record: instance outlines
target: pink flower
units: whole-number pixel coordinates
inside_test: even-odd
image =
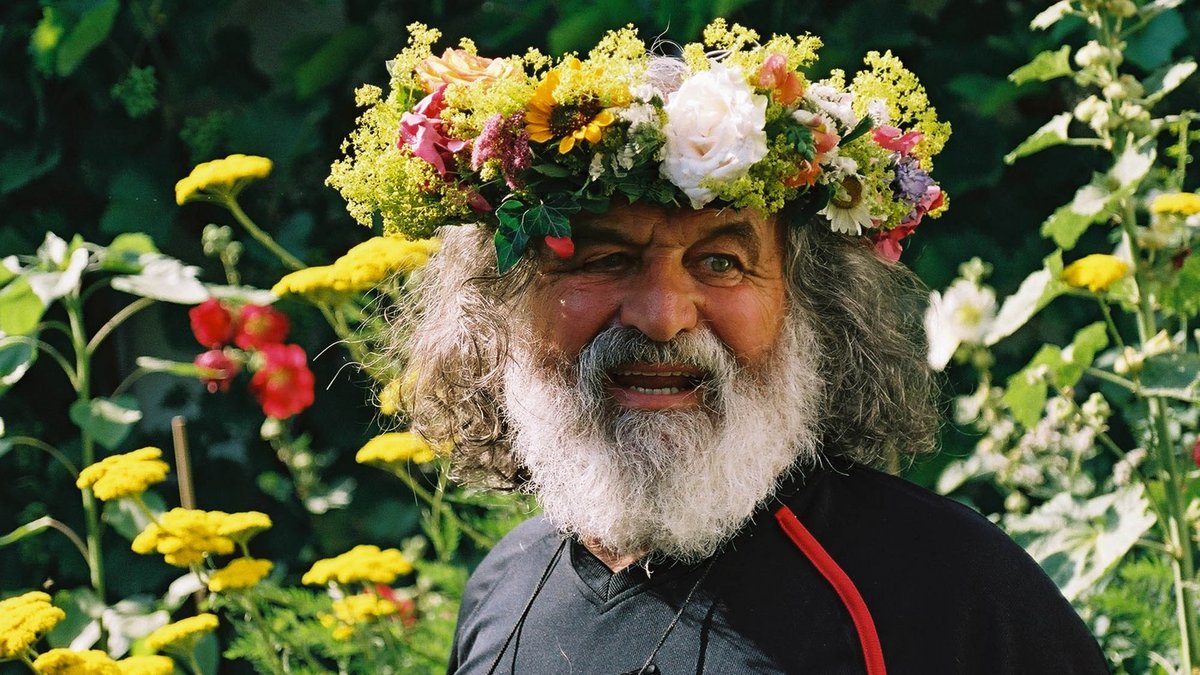
[[[270,306],[250,305],[244,305],[240,312],[240,324],[236,335],[234,339],[237,346],[243,349],[260,349],[269,344],[281,343],[286,337],[291,327],[287,316]]]
[[[194,360],[194,365],[212,372],[200,375],[200,379],[210,393],[223,392],[228,391],[232,380],[240,370],[238,362],[230,358],[222,349],[212,349],[198,355]]]
[[[902,248],[899,242],[911,234],[916,228],[916,223],[910,224],[906,222],[894,228],[871,236],[876,253],[885,260],[894,263],[898,261],[902,252]]]
[[[885,149],[900,153],[902,155],[908,155],[916,144],[924,137],[920,131],[911,131],[904,134],[900,128],[886,125],[881,125],[872,131],[873,138],[878,145]]]
[[[188,313],[193,334],[202,346],[212,349],[218,348],[228,343],[233,337],[235,328],[233,317],[226,307],[217,298],[210,298],[202,303],[190,309]]]
[[[300,412],[310,406],[314,400],[314,376],[307,364],[306,354],[300,346],[292,344],[267,344],[260,350],[266,361],[253,376],[249,387],[266,415],[278,419],[285,419]]]
[[[467,141],[447,138],[442,132],[443,122],[439,116],[445,108],[444,93],[447,85],[443,84],[420,101],[411,112],[405,112],[401,119],[399,148],[406,144],[414,155],[426,161],[435,167],[439,175],[444,177],[447,173],[447,161],[452,159],[452,155],[463,150]]]
[[[519,172],[529,168],[532,162],[532,155],[529,144],[530,137],[526,127],[524,111],[505,117],[498,113],[494,115],[486,121],[479,135],[474,141],[471,157],[471,168],[477,172],[488,160],[499,159],[506,184],[513,190],[521,188],[524,183],[516,176]]]
[[[788,69],[786,57],[777,53],[771,53],[760,67],[757,78],[758,86],[771,91],[775,101],[785,107],[795,102],[803,93],[803,86],[796,73]]]

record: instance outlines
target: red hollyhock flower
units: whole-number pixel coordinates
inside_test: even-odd
[[[235,327],[233,317],[226,307],[216,298],[210,298],[189,310],[189,317],[192,330],[194,335],[200,344],[210,349],[216,349],[226,344],[233,338]]]
[[[193,362],[196,366],[214,371],[213,375],[207,377],[203,375],[199,377],[211,394],[219,391],[224,392],[228,390],[232,380],[240,370],[240,365],[222,350],[214,349],[198,355]]]
[[[291,326],[287,316],[270,306],[250,305],[244,305],[240,311],[240,324],[236,335],[234,339],[237,346],[243,349],[261,349],[270,344],[279,344],[286,338]]]
[[[1196,466],[1200,467],[1200,438],[1198,438],[1192,449],[1192,455],[1193,461]]]
[[[264,365],[252,376],[249,388],[267,415],[277,419],[285,419],[302,411],[314,402],[314,376],[307,364],[306,354],[300,346],[292,344],[266,344],[260,350],[265,359]]]

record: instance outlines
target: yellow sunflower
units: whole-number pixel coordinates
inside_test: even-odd
[[[608,110],[604,109],[599,100],[594,96],[572,104],[561,104],[554,97],[554,91],[559,86],[560,77],[557,70],[551,70],[536,89],[527,106],[526,115],[526,128],[532,140],[543,143],[560,137],[558,149],[560,154],[566,154],[574,148],[578,140],[596,143],[600,140],[603,129],[615,122],[615,116]],[[582,66],[578,60],[572,59],[565,62],[565,66],[578,69]]]

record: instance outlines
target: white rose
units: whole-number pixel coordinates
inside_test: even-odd
[[[718,182],[733,181],[745,175],[751,166],[767,155],[768,149],[764,127],[767,98],[754,93],[739,69],[716,64],[710,70],[691,75],[668,99],[664,107],[667,119],[663,130],[666,136],[660,173],[689,197],[693,208],[700,208],[717,196],[713,190],[699,186],[702,181]]]

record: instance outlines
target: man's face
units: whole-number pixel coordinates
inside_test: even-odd
[[[555,369],[574,363],[583,348],[607,327],[635,328],[652,341],[663,343],[706,327],[727,348],[739,365],[755,373],[773,352],[786,314],[782,230],[776,222],[748,210],[690,210],[641,205],[619,205],[603,215],[586,217],[573,224],[574,256],[564,261],[545,251],[527,305],[533,337],[544,368]],[[607,393],[613,402],[628,409],[653,410],[683,409],[701,404],[698,386],[707,374],[685,364],[628,362],[607,369]]]

